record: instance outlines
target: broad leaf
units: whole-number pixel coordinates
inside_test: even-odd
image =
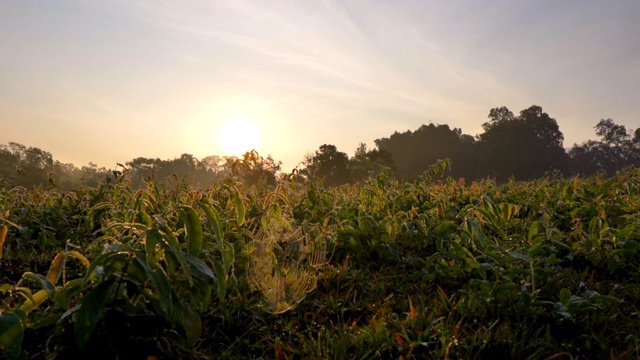
[[[6,312],[0,315],[0,349],[4,351],[7,356],[18,357],[22,350],[22,343],[24,336],[24,330],[20,318],[15,314],[11,312]]]
[[[83,348],[91,337],[97,325],[100,320],[108,302],[113,301],[116,288],[116,284],[114,280],[108,280],[101,283],[90,291],[82,300],[81,308],[77,311],[75,327],[76,340],[79,347]]]

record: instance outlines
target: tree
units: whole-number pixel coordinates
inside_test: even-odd
[[[80,183],[87,186],[94,187],[98,187],[102,181],[104,181],[111,174],[110,170],[103,167],[98,168],[96,164],[90,161],[89,164],[85,166],[83,166],[79,169],[81,176]]]
[[[215,172],[211,166],[211,156],[207,163],[199,160],[193,155],[184,153],[180,157],[169,160],[164,160],[139,157],[126,163],[129,168],[129,176],[132,182],[132,187],[137,188],[142,186],[144,180],[154,179],[159,181],[163,180],[174,181],[169,179],[176,177],[181,178],[188,177],[193,185],[203,188],[209,186],[215,181],[223,176]]]
[[[10,186],[14,185],[14,181],[18,174],[19,161],[20,161],[19,157],[11,151],[9,147],[5,145],[0,145],[0,184],[5,184]]]
[[[472,136],[463,134],[461,130],[456,128],[452,129],[447,125],[423,125],[416,130],[402,133],[395,132],[388,138],[375,139],[375,143],[379,150],[389,152],[397,168],[397,175],[404,180],[412,180],[420,175],[440,159],[449,158],[453,164],[453,170],[451,176],[474,178],[476,165],[474,147],[474,140]]]
[[[192,155],[184,153],[179,158],[175,158],[172,160],[161,161],[159,165],[160,165],[156,175],[160,178],[166,178],[175,174],[179,177],[189,177],[193,185],[204,188],[210,185],[213,181],[213,175],[202,162]]]
[[[139,157],[125,163],[129,167],[128,176],[131,180],[131,184],[133,188],[138,188],[143,187],[145,180],[157,179],[159,180],[163,179],[160,177],[156,177],[156,173],[157,169],[161,166],[162,161],[158,158],[154,159],[141,157]]]
[[[543,111],[541,107],[534,105],[520,112],[520,116],[515,116],[505,107],[492,109],[489,114],[490,121],[482,125],[485,131],[478,136],[478,152],[480,156],[481,169],[501,183],[512,177],[521,180],[527,180],[537,178],[553,172],[565,172],[568,162],[568,156],[563,147],[564,137],[557,124],[556,120]]]
[[[489,115],[490,122],[482,124],[483,130],[487,131],[499,124],[516,120],[516,118],[512,112],[508,108],[503,106],[503,107],[491,109]]]
[[[360,143],[353,157],[349,161],[349,165],[348,165],[351,175],[351,181],[367,179],[370,176],[377,176],[385,168],[389,170],[393,176],[396,172],[396,167],[391,154],[389,151],[377,149],[368,150],[366,144]]]
[[[590,140],[579,145],[575,144],[569,151],[569,155],[571,159],[571,172],[574,174],[579,174],[585,176],[590,176],[599,173],[607,173],[604,164],[599,161],[607,156],[603,153],[603,149],[598,141]]]
[[[616,124],[613,119],[601,119],[594,128],[596,133],[600,138],[599,142],[591,140],[578,145],[576,143],[569,153],[572,160],[572,168],[574,173],[588,176],[598,173],[603,173],[609,176],[613,176],[617,172],[626,167],[633,166],[640,166],[640,129],[628,132],[625,126]]]
[[[608,118],[609,119],[601,119],[595,127],[596,133],[601,139],[601,143],[608,147],[622,147],[629,144],[628,143],[631,139],[631,135],[627,133],[627,131],[624,125],[617,125],[612,119]]]
[[[3,167],[0,170],[0,178],[11,186],[23,186],[29,188],[35,186],[47,186],[54,163],[51,153],[42,150],[34,147],[28,147],[11,141],[8,145],[0,145],[0,165]]]
[[[304,166],[300,173],[308,177],[316,177],[322,179],[326,186],[338,186],[350,182],[349,159],[346,153],[338,151],[335,145],[324,144],[312,155],[308,154],[302,164]]]

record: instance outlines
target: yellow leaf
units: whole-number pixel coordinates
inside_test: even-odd
[[[27,313],[28,313],[33,310],[43,302],[49,295],[49,293],[45,290],[41,290],[39,291],[33,295],[33,302],[29,299],[25,301],[25,303],[21,306],[21,310]]]
[[[55,284],[59,278],[62,271],[64,259],[64,255],[63,253],[59,253],[54,259],[48,272],[46,277],[51,283],[55,285]]]
[[[68,254],[74,257],[80,261],[88,268],[90,267],[90,263],[88,259],[82,254],[79,252],[75,250],[68,252]]]

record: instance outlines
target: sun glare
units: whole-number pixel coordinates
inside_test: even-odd
[[[222,126],[218,132],[217,140],[222,149],[227,155],[240,156],[249,151],[256,149],[260,146],[260,130],[255,124],[248,120],[243,118],[239,118],[229,120]]]

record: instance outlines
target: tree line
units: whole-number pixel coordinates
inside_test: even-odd
[[[592,176],[599,173],[610,177],[626,167],[640,167],[640,128],[633,131],[615,123],[613,119],[602,119],[594,127],[598,139],[575,144],[567,151],[563,146],[564,137],[555,119],[550,116],[539,106],[533,105],[516,115],[506,107],[492,108],[488,116],[489,120],[482,125],[483,133],[475,136],[463,134],[461,129],[435,124],[423,125],[414,131],[396,132],[390,136],[375,140],[376,149],[368,150],[362,143],[351,159],[332,145],[322,145],[314,154],[308,155],[301,165],[301,173],[324,178],[327,185],[337,185],[360,180],[386,167],[390,173],[405,181],[413,181],[439,159],[450,158],[453,167],[448,176],[474,181],[485,178],[491,178],[502,184],[512,178],[516,180],[530,180],[546,176]]]
[[[633,131],[615,123],[613,119],[602,119],[594,127],[598,139],[575,144],[567,151],[563,146],[564,136],[555,120],[539,106],[533,105],[516,115],[506,107],[490,109],[488,121],[482,124],[483,133],[475,136],[463,134],[461,129],[438,124],[423,125],[414,131],[396,132],[389,136],[375,140],[376,148],[370,149],[362,142],[351,157],[330,144],[325,144],[306,156],[291,174],[281,174],[281,163],[270,156],[263,157],[254,151],[246,153],[243,157],[211,156],[199,159],[190,154],[183,154],[177,158],[164,160],[140,157],[119,165],[118,169],[112,170],[91,163],[80,168],[54,160],[50,152],[12,142],[7,145],[0,145],[0,185],[32,187],[37,186],[58,188],[66,191],[81,186],[96,186],[109,177],[126,176],[133,187],[140,188],[145,181],[158,180],[176,181],[188,177],[194,186],[205,187],[228,176],[236,176],[248,183],[274,184],[280,179],[303,181],[312,178],[321,179],[327,187],[362,181],[385,170],[391,175],[405,181],[413,181],[439,159],[449,158],[453,166],[449,176],[472,181],[490,177],[501,183],[510,180],[529,180],[546,176],[591,176],[597,174],[610,176],[627,167],[640,167],[640,128]]]

